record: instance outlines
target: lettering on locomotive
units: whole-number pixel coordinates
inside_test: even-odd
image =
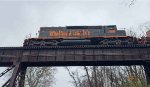
[[[90,36],[91,32],[87,30],[75,30],[65,31],[60,30],[56,31],[50,31],[49,33],[50,37],[85,37]]]

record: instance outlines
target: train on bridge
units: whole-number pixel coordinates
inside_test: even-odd
[[[121,45],[138,44],[150,44],[150,31],[147,31],[146,33],[146,37],[138,38],[131,36],[127,36],[125,30],[118,30],[116,25],[107,25],[105,26],[75,26],[57,27],[41,27],[40,29],[38,38],[29,38],[24,40],[24,42],[23,46],[66,46],[83,45]]]

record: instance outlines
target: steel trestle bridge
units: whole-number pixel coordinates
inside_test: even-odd
[[[122,66],[139,65],[143,65],[145,70],[147,82],[150,86],[150,45],[107,45],[109,46],[103,45],[85,45],[83,46],[40,46],[20,47],[0,47],[0,66],[3,67],[9,67],[9,68],[2,72],[1,71],[0,77],[2,76],[13,68],[14,68],[12,76],[2,87],[20,87],[24,87],[24,83],[26,71],[27,67],[31,67],[36,66],[36,67],[45,66]],[[16,80],[16,78],[19,78],[19,81],[16,81]],[[16,82],[18,85],[16,86]]]

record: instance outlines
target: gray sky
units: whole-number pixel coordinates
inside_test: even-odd
[[[150,1],[148,0],[136,0],[135,4],[133,6],[129,7],[129,2],[132,0],[0,0],[0,45],[1,47],[6,46],[22,46],[23,41],[28,34],[32,33],[32,37],[35,37],[35,35],[38,31],[40,27],[49,26],[57,26],[76,25],[110,25],[114,24],[118,26],[120,28],[125,28],[136,27],[145,22],[150,21]],[[64,78],[69,78],[66,73],[66,71],[59,67],[59,71],[57,75],[56,74],[57,80],[55,87],[60,87],[64,84],[64,87],[70,87],[70,83],[68,86],[68,81],[64,80]],[[62,80],[57,77],[61,76]],[[135,31],[137,31],[136,28]]]
[[[55,26],[76,25],[104,25],[115,24],[120,28],[128,28],[132,26],[136,26],[144,22],[149,21],[149,17],[150,13],[149,9],[150,7],[150,1],[148,0],[136,0],[135,4],[131,7],[126,6],[128,5],[130,0],[43,0],[26,0],[7,0],[5,1],[0,1],[0,46],[21,46],[25,37],[31,33],[32,33],[32,36],[35,36],[35,34],[39,29],[39,27],[44,26]]]

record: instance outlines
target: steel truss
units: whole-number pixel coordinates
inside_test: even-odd
[[[15,65],[12,76],[11,77],[7,82],[6,80],[6,83],[1,87],[24,87],[25,81],[25,77],[27,66],[20,62],[17,62]],[[146,61],[144,65],[143,65],[145,72],[148,86],[149,84],[150,86],[150,61]]]
[[[15,65],[11,78],[7,81],[5,82],[7,83],[3,83],[5,84],[1,87],[24,87],[25,79],[25,77],[27,66],[23,65],[23,63],[19,62],[18,61]]]

